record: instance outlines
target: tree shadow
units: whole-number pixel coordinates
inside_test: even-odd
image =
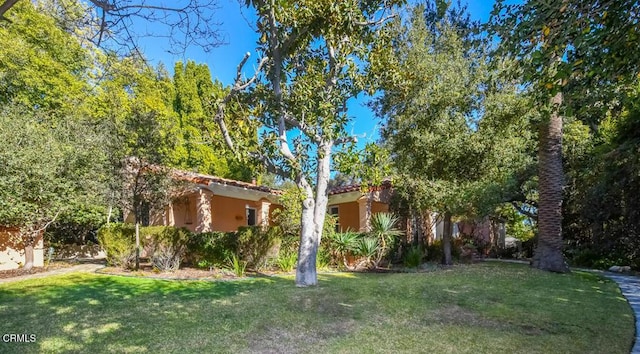
[[[214,281],[162,280],[79,273],[73,273],[57,277],[32,280],[0,286],[0,316],[3,320],[0,326],[0,334],[36,334],[36,343],[7,343],[0,340],[0,353],[58,352],[147,351],[152,350],[158,334],[178,330],[182,327],[197,328],[204,312],[215,316],[216,309],[223,313],[226,307],[234,306],[236,297],[249,294],[266,286],[293,286],[293,281],[277,277],[266,277],[236,281]]]

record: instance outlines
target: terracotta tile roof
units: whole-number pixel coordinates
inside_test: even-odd
[[[332,195],[346,193],[350,192],[359,191],[361,190],[361,184],[353,184],[351,185],[343,186],[334,188],[329,191],[329,195]],[[392,187],[391,182],[390,180],[384,180],[381,185],[377,186],[373,186],[374,191],[375,190],[381,190],[388,189]]]
[[[282,195],[283,191],[265,186],[261,186],[246,182],[223,178],[215,176],[196,173],[195,172],[181,171],[173,171],[174,177],[180,180],[186,181],[194,183],[207,185],[211,183],[237,187],[258,191],[278,195]]]

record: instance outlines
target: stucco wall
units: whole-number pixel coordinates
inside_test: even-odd
[[[213,231],[235,231],[242,226],[247,226],[246,210],[247,206],[256,210],[256,225],[262,225],[262,215],[263,200],[257,201],[253,201],[222,196],[207,194],[211,204],[211,218]],[[173,225],[177,227],[185,227],[195,233],[198,224],[197,209],[197,202],[198,196],[196,192],[182,197],[173,203]],[[271,216],[274,210],[282,207],[275,204],[269,204],[268,216]],[[169,223],[169,215],[170,208],[167,208],[163,221],[159,222]],[[272,217],[269,218],[269,224],[273,225]]]
[[[257,226],[261,224],[261,203],[240,199],[226,197],[214,195],[212,201],[212,212],[213,230],[218,231],[235,231],[241,226],[247,226],[246,213],[246,206],[256,209]]]
[[[361,225],[360,215],[361,217],[360,208],[360,203],[353,201],[354,202],[349,202],[330,205],[328,208],[338,206],[338,213],[340,228],[340,232],[345,232],[348,230],[358,232],[364,228],[364,224]],[[389,205],[385,203],[373,201],[371,207],[372,214],[389,211]],[[366,208],[366,203],[362,203],[362,207]],[[362,215],[364,215],[363,211]]]
[[[340,228],[340,232],[345,232],[348,230],[358,232],[360,228],[359,221],[359,205],[355,200],[354,202],[350,202],[332,205],[338,207],[338,213]]]
[[[198,195],[194,193],[180,198],[173,202],[172,206],[173,212],[173,226],[180,227],[185,227],[194,233],[197,226],[197,210],[196,206]],[[169,216],[165,215],[165,223],[168,223]]]
[[[389,210],[389,205],[381,202],[379,202],[373,201],[371,206],[372,214],[383,212],[388,212]]]
[[[16,269],[25,263],[24,251],[23,244],[19,241],[16,229],[0,228],[0,270]],[[34,249],[34,267],[40,267],[44,266],[43,236],[41,235],[38,239]]]

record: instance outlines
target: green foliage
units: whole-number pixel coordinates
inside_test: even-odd
[[[233,254],[237,254],[238,244],[235,232],[210,232],[194,234],[190,239],[187,248],[188,250],[187,255],[190,263],[195,264],[206,264],[206,268],[210,265],[219,266],[223,266]]]
[[[247,227],[240,227],[236,234],[238,246],[237,253],[240,258],[248,263],[246,264],[255,270],[261,270],[268,264],[269,260],[277,256],[281,241],[282,234],[279,228],[275,227],[271,227],[265,230],[260,227],[252,226]]]
[[[356,249],[358,243],[358,239],[361,237],[360,234],[351,231],[342,232],[334,233],[330,239],[330,245],[331,249],[338,253],[339,255],[343,256],[348,254]]]
[[[369,234],[373,237],[377,239],[380,246],[378,250],[378,254],[376,260],[376,267],[383,258],[388,258],[392,249],[394,249],[399,236],[402,235],[402,231],[396,228],[399,218],[391,213],[377,213],[372,216],[371,225],[371,230]]]
[[[102,205],[71,205],[69,209],[60,214],[53,224],[46,229],[45,236],[46,240],[52,244],[76,244],[80,245],[89,242],[96,242],[96,232],[106,221],[108,212],[106,207]]]
[[[93,126],[81,117],[69,116],[62,120],[39,111],[32,112],[22,107],[10,105],[0,110],[0,139],[4,147],[0,150],[0,219],[0,225],[20,227],[23,240],[28,244],[32,243],[32,233],[45,229],[54,221],[64,215],[71,215],[74,209],[89,208],[102,202],[106,189],[107,153],[103,146],[105,137],[95,130]]]
[[[421,247],[417,246],[412,247],[405,253],[403,261],[405,267],[413,268],[417,268],[422,264],[422,260],[424,256],[424,253]]]
[[[366,236],[359,239],[356,246],[355,255],[359,256],[363,258],[364,265],[367,267],[375,267],[376,262],[375,261],[380,252],[381,248],[378,238],[370,237]]]
[[[240,259],[242,258],[236,255],[237,254],[232,254],[227,260],[228,267],[233,271],[236,277],[244,277],[248,263],[247,261]]]
[[[279,203],[284,207],[274,210],[273,215],[273,220],[281,229],[284,237],[291,240],[291,238],[299,238],[301,230],[301,223],[302,203],[304,196],[300,189],[294,186],[284,189],[284,193],[280,196]],[[336,221],[334,217],[327,214],[325,217],[323,227],[323,235],[328,238],[334,232]]]
[[[135,229],[131,224],[116,223],[113,223],[102,226],[98,231],[98,240],[105,252],[107,261],[110,265],[129,269],[133,268],[135,260]]]
[[[171,165],[186,170],[195,170],[202,173],[249,182],[255,175],[255,168],[238,163],[223,142],[217,123],[210,118],[215,115],[213,102],[223,97],[226,93],[219,81],[212,81],[209,69],[206,64],[198,64],[188,60],[186,64],[179,62],[175,64],[173,81],[175,96],[173,103],[176,131],[177,144],[170,152],[168,157]],[[248,140],[255,140],[255,130],[243,120],[239,120],[232,123],[234,127],[234,136],[245,139],[243,145],[249,146],[253,143]],[[230,113],[228,118],[233,119]]]
[[[146,252],[155,268],[164,271],[172,271],[178,269],[187,249],[188,243],[192,235],[187,229],[167,226],[153,226],[149,227],[140,227],[140,240],[141,246]],[[126,268],[133,268],[135,260],[135,225],[120,223],[112,223],[102,226],[98,231],[98,239],[107,256],[108,263],[114,266]]]
[[[86,76],[91,68],[90,53],[72,35],[57,25],[56,21],[45,12],[38,11],[34,6],[33,2],[21,1],[14,6],[11,12],[11,21],[0,22],[0,93],[0,104],[4,106],[11,103],[23,105],[45,111],[52,115],[63,116],[78,111],[79,105],[86,97],[89,86]]]
[[[295,253],[288,253],[280,252],[278,258],[276,259],[276,263],[280,270],[284,272],[291,272],[295,267],[297,263],[297,254]]]
[[[173,271],[178,270],[187,249],[187,245],[192,235],[187,229],[170,227],[159,226],[157,227],[148,227],[142,228],[140,234],[147,239],[145,247],[150,249],[150,256],[153,266],[161,271]]]

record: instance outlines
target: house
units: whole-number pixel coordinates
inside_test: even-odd
[[[371,213],[388,212],[392,191],[392,187],[390,181],[385,181],[379,186],[370,186],[367,193],[363,192],[362,185],[357,184],[334,188],[329,192],[328,209],[328,213],[337,218],[336,227],[336,231],[340,232],[344,232],[348,230],[355,231],[366,231],[367,202],[371,199]]]
[[[0,271],[3,270],[15,269],[25,264],[25,256],[24,245],[21,241],[18,234],[19,230],[16,228],[0,227]],[[33,267],[40,267],[44,266],[44,255],[43,236],[41,232],[36,241],[33,248],[34,258]]]
[[[283,207],[278,200],[283,191],[264,186],[207,175],[182,171],[178,171],[173,173],[175,179],[190,182],[193,187],[173,200],[171,204],[161,213],[152,217],[149,223],[153,225],[165,225],[179,227],[185,227],[193,232],[225,231],[236,231],[240,226],[267,226],[273,224],[272,212]],[[392,191],[390,182],[387,181],[380,186],[374,187],[368,193],[363,193],[360,184],[338,187],[329,192],[328,213],[337,217],[336,230],[342,232],[347,230],[364,231],[366,227],[366,219],[367,199],[372,198],[371,207],[372,214],[389,211],[389,203]],[[129,215],[124,221],[133,222],[133,216]]]
[[[161,213],[151,216],[149,223],[153,225],[161,225],[183,227],[197,233],[216,231],[228,232],[235,231],[242,226],[267,226],[272,224],[272,215],[275,210],[282,207],[278,202],[278,198],[282,193],[282,191],[253,183],[239,181],[208,175],[182,171],[174,171],[173,178],[191,183],[192,187],[174,199]],[[130,213],[124,221],[133,223],[133,215]]]

